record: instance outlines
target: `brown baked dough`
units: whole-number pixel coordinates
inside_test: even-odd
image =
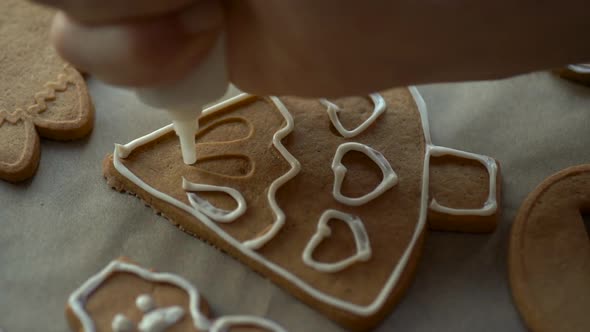
[[[590,317],[587,312],[590,307],[590,242],[582,216],[590,210],[590,165],[582,165],[565,169],[544,180],[526,199],[520,209],[513,225],[510,238],[509,265],[510,282],[514,300],[526,324],[534,332],[590,331]]]
[[[409,89],[399,88],[381,92],[387,106],[384,113],[362,133],[352,138],[343,138],[330,122],[326,109],[318,100],[289,97],[279,98],[294,118],[294,130],[282,140],[283,146],[301,163],[301,171],[277,190],[277,203],[286,215],[285,224],[273,239],[255,252],[324,294],[360,306],[369,306],[381,293],[414,235],[416,240],[397,281],[389,292],[384,292],[384,303],[371,314],[357,314],[319,300],[299,286],[222,238],[207,225],[184,210],[153,196],[116,170],[112,154],[104,160],[104,174],[110,186],[118,190],[134,193],[184,231],[203,239],[233,256],[349,329],[366,330],[376,326],[400,299],[412,278],[424,239],[424,228],[417,227],[421,209],[422,178],[427,144],[418,107]],[[204,116],[199,120],[202,128],[196,137],[198,160],[194,166],[183,165],[177,137],[171,132],[138,147],[120,162],[149,186],[169,195],[182,204],[190,204],[181,185],[183,177],[190,182],[232,187],[242,193],[248,205],[245,214],[233,222],[215,224],[240,243],[266,233],[275,218],[267,200],[268,186],[291,169],[286,160],[272,144],[272,136],[287,123],[269,98],[253,97]],[[380,152],[400,178],[398,184],[362,206],[350,206],[336,201],[332,194],[334,176],[331,164],[338,146],[347,142],[360,142]],[[317,270],[305,264],[301,257],[307,243],[316,232],[319,218],[326,209],[334,209],[359,217],[364,225],[372,248],[371,259],[355,263],[340,271],[329,273]],[[483,206],[489,192],[489,175],[482,163],[460,157],[431,157],[429,202],[434,198],[442,205],[455,208],[477,209]],[[343,194],[357,198],[372,191],[383,178],[380,168],[363,153],[351,151],[341,160],[348,169],[342,187]],[[332,234],[318,245],[312,256],[316,261],[332,263],[353,256],[356,250],[354,237],[347,224],[332,218],[328,224]],[[497,211],[485,216],[467,214],[461,216],[433,211],[428,212],[428,219],[433,229],[489,233],[495,228],[498,216]],[[341,107],[340,118],[345,128],[354,128],[367,119],[373,111],[373,105],[367,97],[349,97],[333,101]],[[214,206],[230,210],[237,205],[228,195],[216,193],[199,193]],[[499,197],[499,177],[495,197]]]
[[[49,44],[48,33],[53,11],[23,0],[0,0],[0,178],[12,182],[21,181],[30,177],[35,173],[39,162],[40,154],[39,136],[59,140],[71,140],[80,138],[88,134],[92,130],[93,120],[93,109],[84,80],[80,73],[60,59]]]
[[[66,317],[72,331],[81,332],[91,332],[84,329],[83,317],[88,318],[91,325],[87,327],[97,332],[105,331],[120,332],[151,331],[184,332],[203,332],[215,330],[214,326],[219,327],[220,320],[243,315],[221,316],[212,319],[209,307],[202,291],[183,278],[169,273],[161,273],[143,268],[123,257],[110,263],[104,270],[100,271],[72,293],[66,308]],[[222,331],[243,332],[280,332],[277,324],[261,317],[251,316],[245,316],[249,319],[229,324],[229,328]],[[159,328],[143,326],[141,324],[164,311],[179,309],[181,313]],[[191,301],[195,304],[201,321],[195,321],[190,305]],[[127,327],[123,328],[115,323],[117,319],[126,321]],[[259,326],[261,323],[274,326],[276,330],[272,331],[268,328]],[[80,312],[75,312],[74,305],[79,305]],[[190,288],[195,291],[192,295],[184,287]],[[146,279],[141,273],[151,273]],[[135,267],[136,271],[130,271],[130,267]],[[169,278],[176,278],[172,283]],[[254,321],[262,322],[257,325]],[[143,304],[139,301],[143,298]],[[200,329],[195,326],[204,327]]]

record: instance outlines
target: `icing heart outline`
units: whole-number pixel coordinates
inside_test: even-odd
[[[373,111],[369,118],[368,118],[354,129],[348,130],[343,126],[337,113],[342,109],[337,105],[324,98],[320,99],[321,104],[327,107],[327,112],[331,122],[339,133],[344,137],[347,138],[355,137],[366,129],[375,122],[378,117],[385,112],[387,106],[383,97],[380,94],[374,93],[369,95],[370,98],[374,105]]]
[[[187,180],[183,176],[182,188],[187,192],[187,196],[191,206],[215,221],[221,223],[230,223],[245,213],[247,206],[245,199],[239,191],[233,188],[229,187],[204,184],[193,183]],[[235,200],[237,204],[236,208],[230,211],[218,208],[214,206],[206,200],[194,193],[199,191],[204,192],[223,192],[227,194]]]
[[[372,252],[369,238],[363,223],[359,217],[333,209],[329,209],[323,212],[318,222],[316,231],[307,244],[302,254],[302,258],[304,263],[318,271],[332,273],[340,271],[359,261],[366,261],[370,259]],[[344,221],[352,232],[355,242],[356,250],[355,254],[337,262],[327,263],[323,263],[315,260],[312,256],[314,251],[323,240],[331,235],[331,229],[327,224],[330,219],[336,219]]]
[[[396,185],[399,180],[397,175],[385,157],[378,151],[364,144],[353,142],[347,142],[339,145],[335,154],[331,167],[334,173],[333,197],[339,202],[351,206],[359,206],[365,204],[379,196],[384,192]],[[381,169],[383,176],[381,183],[372,191],[360,197],[350,197],[344,196],[341,192],[341,188],[347,169],[342,163],[342,158],[350,151],[356,151],[364,153],[367,156]]]

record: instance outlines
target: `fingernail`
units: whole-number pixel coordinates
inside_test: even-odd
[[[185,10],[179,17],[180,23],[187,32],[193,34],[215,29],[221,27],[223,24],[223,9],[219,0],[202,0]]]

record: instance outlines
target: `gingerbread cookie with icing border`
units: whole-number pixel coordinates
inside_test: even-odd
[[[414,87],[393,89],[365,97],[352,97],[335,100],[276,97],[264,98],[243,94],[207,109],[200,119],[200,131],[196,134],[198,162],[191,166],[183,165],[178,141],[170,125],[124,145],[116,145],[115,152],[104,160],[104,173],[110,186],[118,190],[134,193],[184,231],[203,239],[222,249],[289,291],[303,301],[350,329],[367,330],[379,323],[399,300],[410,282],[424,239],[426,224],[434,229],[470,232],[489,232],[496,228],[500,177],[498,165],[493,158],[433,145],[429,134],[426,106]]]
[[[66,315],[72,331],[83,332],[110,331],[115,332],[183,332],[195,331],[204,332],[223,332],[245,327],[250,331],[286,332],[286,330],[274,322],[261,317],[246,315],[238,315],[222,316],[214,319],[210,317],[208,304],[199,290],[184,278],[170,273],[155,272],[141,267],[124,259],[120,259],[111,262],[102,270],[90,278],[71,294],[68,300]]]
[[[57,140],[73,140],[85,136],[92,130],[93,120],[93,109],[84,80],[80,73],[60,59],[49,44],[48,34],[53,11],[25,1],[17,0],[0,0],[0,108],[0,178],[12,182],[21,181],[32,176],[38,167],[40,156],[40,147],[39,136]]]
[[[527,326],[534,332],[580,331],[590,331],[590,318],[587,311],[590,306],[590,240],[584,224],[583,216],[590,211],[590,165],[580,165],[563,170],[547,178],[528,196],[519,210],[511,230],[509,254],[509,275],[514,300]]]

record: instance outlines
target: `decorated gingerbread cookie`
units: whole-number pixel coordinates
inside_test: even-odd
[[[117,145],[114,154],[105,159],[104,172],[109,184],[117,190],[135,193],[184,231],[204,239],[232,255],[283,287],[299,298],[348,328],[362,330],[371,328],[384,318],[409,285],[423,243],[426,225],[436,229],[473,232],[488,232],[494,230],[497,219],[499,187],[498,165],[492,158],[433,145],[430,139],[425,105],[416,88],[398,88],[364,97],[352,97],[335,100],[276,97],[264,98],[243,94],[206,110],[200,121],[201,129],[196,137],[198,162],[189,167],[182,162],[178,140],[170,125],[124,145]]]
[[[115,332],[187,332],[192,331],[207,332],[217,332],[236,331],[241,328],[249,331],[286,332],[283,328],[274,322],[260,317],[245,315],[222,316],[215,319],[211,318],[207,304],[199,290],[186,280],[174,274],[154,272],[123,260],[115,260],[73,292],[69,298],[66,313],[67,318],[73,331],[82,332],[110,331]]]
[[[59,140],[68,140],[80,138],[88,134],[92,130],[93,111],[85,83],[80,73],[62,61],[49,45],[48,32],[53,13],[52,11],[23,0],[0,0],[0,154],[0,178],[11,182],[20,181],[32,176],[37,168],[40,156],[39,136]]]
[[[590,165],[580,165],[563,170],[545,180],[528,196],[519,211],[513,226],[510,239],[509,262],[510,281],[515,302],[528,327],[535,332],[579,331],[590,331],[590,318],[587,311],[590,306],[590,240],[584,222],[583,216],[590,211]]]

